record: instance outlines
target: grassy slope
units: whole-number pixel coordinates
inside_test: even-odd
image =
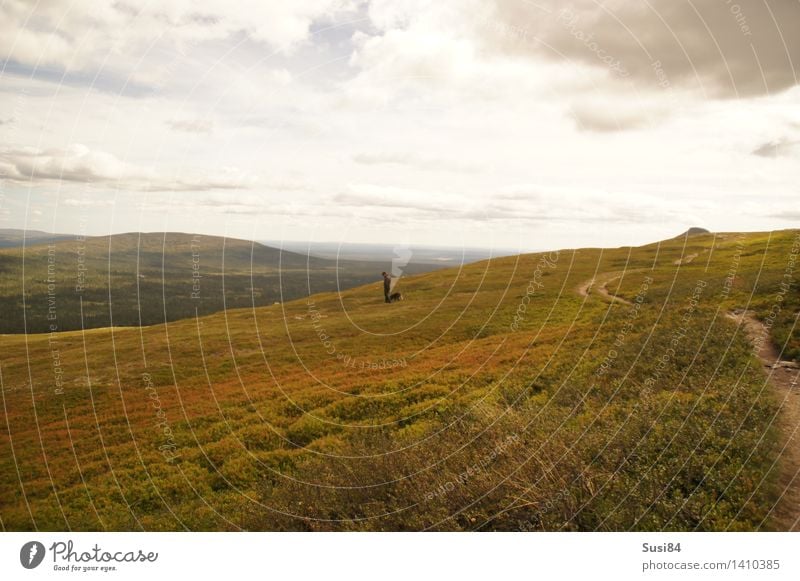
[[[73,238],[55,243],[53,253],[46,244],[0,250],[0,333],[49,332],[51,323],[57,325],[58,330],[76,330],[84,328],[149,325],[221,311],[225,308],[271,305],[275,302],[296,299],[312,293],[356,286],[375,280],[388,265],[366,262],[325,260],[287,252],[241,240],[202,236],[193,241],[192,235],[176,233],[158,234],[125,234],[108,237],[94,237],[81,242]],[[48,320],[49,307],[54,304],[56,319]],[[194,283],[198,283],[199,295],[193,298]],[[193,277],[195,263],[200,278]],[[51,303],[50,290],[55,294]],[[84,289],[76,290],[80,282]]]
[[[768,313],[797,231],[746,235],[741,250],[736,236],[700,236],[634,249],[561,251],[554,266],[543,265],[541,255],[504,258],[403,279],[406,302],[384,306],[378,284],[271,307],[238,310],[146,328],[0,337],[4,413],[9,433],[0,437],[0,515],[4,529],[387,529],[616,530],[639,529],[769,529],[767,514],[773,502],[776,403],[744,337],[724,315],[727,309],[747,306]],[[577,286],[597,273],[620,270],[628,274],[608,287],[633,300],[648,275],[653,280],[637,309],[577,295]],[[778,316],[777,329],[790,329],[797,312],[797,285]],[[513,321],[532,278],[539,282],[521,319]],[[735,287],[726,295],[725,277],[740,253]],[[178,458],[168,463],[159,448],[174,438]],[[695,309],[690,301],[699,281],[705,281]],[[693,262],[677,267],[676,259],[697,252]],[[53,383],[56,371],[62,373],[63,395]],[[678,328],[686,334],[673,343]]]

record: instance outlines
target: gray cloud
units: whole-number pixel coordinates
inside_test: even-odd
[[[800,151],[800,141],[786,138],[764,143],[751,152],[754,155],[767,158],[774,158],[791,156]]]
[[[494,25],[482,27],[488,45],[511,51],[559,60],[567,59],[579,61],[592,66],[611,68],[613,60],[626,78],[655,87],[688,86],[718,97],[745,96],[778,92],[798,83],[796,63],[800,63],[800,1],[784,0],[767,3],[762,0],[721,0],[714,2],[687,2],[671,0],[652,0],[646,4],[634,2],[611,2],[599,3],[594,0],[574,0],[569,4],[554,0],[542,0],[532,3],[521,0],[496,0]]]
[[[634,111],[614,111],[602,106],[593,107],[583,106],[577,106],[570,109],[569,113],[580,130],[599,132],[611,132],[629,130],[644,127],[650,124],[651,120],[648,115]]]
[[[17,76],[32,80],[48,82],[60,87],[66,86],[77,87],[90,87],[94,90],[99,92],[128,97],[137,98],[152,95],[156,87],[150,83],[143,83],[131,78],[131,74],[125,74],[102,68],[98,70],[84,71],[71,71],[56,67],[45,67],[37,63],[27,64],[6,61],[3,65],[3,74],[11,76]],[[48,89],[38,88],[31,93],[27,93],[28,96],[45,93]]]
[[[788,211],[768,214],[767,213],[766,217],[795,222],[800,222],[800,212],[793,210],[787,210]]]

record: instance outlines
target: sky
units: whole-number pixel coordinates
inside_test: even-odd
[[[618,0],[283,0],[41,1],[5,0],[0,6],[0,227],[95,235],[133,231],[184,231],[252,239],[386,243],[532,249],[635,245],[671,237],[695,225],[714,231],[747,231],[795,228],[800,224],[800,3],[795,0],[647,0],[641,3]]]

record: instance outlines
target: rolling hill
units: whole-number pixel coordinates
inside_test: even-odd
[[[39,333],[104,327],[149,325],[217,312],[225,309],[269,305],[306,296],[317,292],[348,288],[379,279],[381,270],[388,269],[391,262],[379,262],[323,259],[286,251],[243,240],[178,233],[133,233],[101,237],[72,237],[47,243],[0,249],[0,333]],[[412,262],[405,267],[406,273],[425,272],[438,267]]]
[[[62,234],[55,234],[36,230],[24,229],[0,229],[0,248],[16,247],[24,245],[31,245],[51,243],[73,238],[73,236]]]
[[[798,331],[797,257],[800,250],[800,230],[765,233],[698,234],[635,248],[569,250],[500,258],[403,279],[404,302],[384,305],[378,283],[265,307],[240,309],[134,329],[100,328],[86,332],[0,336],[0,377],[5,428],[0,437],[0,521],[4,530],[789,530],[798,524],[796,435]],[[753,352],[759,340],[776,347],[770,367]],[[756,326],[746,327],[737,313],[749,313]]]

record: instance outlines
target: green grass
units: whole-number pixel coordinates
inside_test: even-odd
[[[503,258],[402,279],[405,302],[385,306],[379,283],[268,307],[235,310],[143,328],[0,337],[5,433],[0,442],[0,517],[5,530],[59,529],[88,530],[421,530],[752,530],[772,527],[767,515],[775,500],[777,434],[772,425],[778,406],[743,333],[724,315],[729,309],[750,307],[763,317],[770,312],[798,231],[743,235],[740,251],[736,235],[702,235],[639,248],[566,250],[544,263],[542,254]],[[608,289],[640,304],[637,308],[578,295],[576,288],[596,273],[626,270]],[[796,349],[797,283],[785,295],[773,327],[776,339]],[[739,264],[732,289],[724,282],[733,262]],[[55,384],[54,354],[57,350],[61,388]],[[697,252],[693,262],[678,266],[674,261]]]

